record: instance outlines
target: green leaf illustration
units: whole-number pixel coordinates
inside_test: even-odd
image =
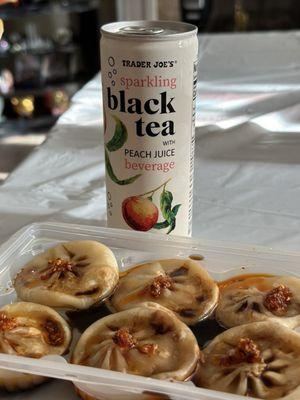
[[[176,223],[176,218],[175,218],[181,205],[182,204],[176,204],[172,209],[170,213],[174,215],[169,215],[169,221],[173,222],[172,223],[171,227],[172,229],[167,232],[169,233],[175,229]],[[170,226],[170,224],[166,219],[165,221],[157,223],[152,227],[155,229],[162,229],[166,228]],[[174,218],[172,217],[174,216]]]
[[[157,223],[152,227],[155,229],[163,229],[168,227],[169,225],[169,224],[165,219],[165,221]]]
[[[171,212],[169,218],[169,222],[168,220],[170,227],[168,231],[167,234],[169,234],[175,229],[176,225],[176,219],[175,215],[174,215],[171,210]]]
[[[169,222],[168,220],[169,218],[169,214],[171,211],[173,196],[171,192],[164,190],[163,190],[160,197],[160,206],[163,217]]]
[[[106,170],[108,174],[112,181],[119,185],[127,185],[132,183],[142,175],[143,174],[138,174],[129,178],[121,180],[117,178],[117,177],[114,172],[109,158],[108,152],[105,148],[105,160]]]
[[[176,216],[181,205],[182,204],[179,204],[175,205],[172,209],[172,213]]]
[[[175,228],[176,226],[176,217],[181,204],[177,204],[172,209],[173,196],[171,192],[166,190],[165,191],[165,187],[161,194],[160,199],[160,206],[161,212],[163,216],[165,219],[165,221],[155,224],[153,228],[158,229],[162,229],[170,227],[169,228],[167,234],[171,233]]]
[[[121,120],[114,116],[113,117],[116,122],[114,134],[110,141],[106,144],[106,149],[110,152],[116,151],[123,147],[127,140],[128,136],[127,130],[125,125],[123,124]]]

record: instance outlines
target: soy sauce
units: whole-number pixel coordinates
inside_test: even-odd
[[[218,335],[225,331],[226,329],[219,324],[215,318],[208,318],[204,320],[199,322],[193,326],[189,326],[195,336],[199,345],[201,349],[206,345]]]
[[[82,333],[92,324],[102,318],[113,313],[106,307],[105,303],[103,303],[96,307],[91,308],[87,310],[67,311],[66,314],[69,323],[72,328]],[[213,318],[209,318],[190,327],[196,338],[201,349],[202,348],[215,337],[226,330]]]
[[[108,315],[112,314],[111,312],[103,302],[101,305],[93,307],[89,309],[85,310],[71,311],[67,311],[66,314],[69,323],[72,328],[77,329],[81,334],[92,324],[102,318]]]

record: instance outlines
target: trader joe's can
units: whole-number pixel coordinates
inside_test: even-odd
[[[101,56],[104,115],[104,123],[108,226],[119,228],[183,235],[190,235],[191,229],[193,185],[194,130],[197,69],[197,28],[192,25],[178,22],[146,21],[109,23],[102,27]]]

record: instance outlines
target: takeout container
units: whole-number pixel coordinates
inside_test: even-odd
[[[90,239],[100,241],[112,249],[118,261],[120,271],[124,271],[133,265],[155,259],[180,257],[185,258],[192,256],[205,256],[201,263],[217,281],[228,279],[235,275],[251,273],[263,273],[300,276],[300,254],[296,253],[275,251],[267,248],[244,246],[180,237],[169,237],[148,233],[141,233],[98,227],[49,222],[33,224],[25,227],[12,236],[9,240],[0,247],[0,307],[16,300],[16,294],[12,285],[12,281],[22,266],[37,254],[58,243],[65,241]],[[192,382],[186,382],[178,383],[131,375],[89,367],[69,364],[66,359],[60,356],[48,356],[41,359],[34,359],[8,355],[0,353],[0,366],[13,371],[26,372],[72,381],[78,390],[84,392],[87,400],[91,396],[100,400],[164,400],[168,399],[177,400],[243,400],[245,397],[195,387]]]

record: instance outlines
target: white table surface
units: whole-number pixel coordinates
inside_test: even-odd
[[[294,250],[300,250],[300,32],[282,33],[214,35],[200,37],[198,100],[195,163],[193,236],[214,240],[222,240]],[[51,220],[103,225],[106,217],[100,85],[100,78],[96,77],[74,96],[71,109],[62,116],[44,144],[30,155],[28,159],[14,172],[0,188],[0,242],[4,241],[19,228],[34,221]],[[56,398],[70,400],[76,398],[69,385],[61,382],[53,382],[38,389],[21,394],[4,396],[0,394],[0,399],[11,400],[21,399],[46,400]]]

